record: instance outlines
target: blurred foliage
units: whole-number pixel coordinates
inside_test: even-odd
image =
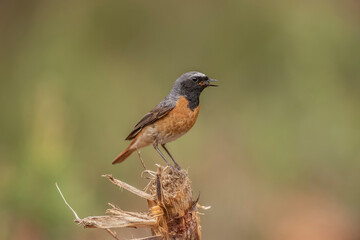
[[[183,167],[189,168],[195,191],[201,191],[200,203],[214,207],[202,218],[204,239],[344,239],[359,239],[360,181],[360,52],[359,3],[355,1],[246,0],[200,1],[131,0],[115,1],[61,1],[21,0],[0,2],[0,92],[2,115],[0,121],[0,239],[111,239],[105,231],[81,229],[72,223],[73,216],[63,203],[53,183],[58,182],[68,200],[80,216],[103,214],[107,202],[112,202],[127,210],[145,210],[145,203],[128,193],[120,192],[99,176],[111,172],[117,177],[141,188],[147,181],[138,179],[142,168],[136,155],[120,165],[112,166],[111,161],[128,143],[123,140],[138,120],[165,96],[178,76],[186,71],[199,70],[220,81],[221,88],[206,90],[202,96],[201,114],[193,130],[168,147]],[[162,161],[152,148],[141,151],[149,168]],[[119,230],[124,239],[143,235],[145,231]]]

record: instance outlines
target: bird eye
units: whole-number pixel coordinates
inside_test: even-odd
[[[194,77],[193,76],[192,81],[196,82],[198,80],[196,79],[198,78]]]

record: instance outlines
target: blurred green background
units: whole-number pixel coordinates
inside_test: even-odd
[[[68,201],[81,217],[104,214],[109,201],[128,211],[146,211],[146,202],[125,191],[121,191],[99,176],[109,173],[139,188],[146,186],[146,180],[139,178],[142,167],[135,153],[121,165],[111,166],[112,159],[129,144],[123,140],[138,120],[167,94],[174,80],[183,72],[197,70],[219,80],[220,88],[206,89],[201,98],[201,110],[196,126],[186,135],[168,146],[179,163],[189,170],[193,183],[194,196],[201,192],[200,204],[213,206],[201,220],[204,239],[289,240],[297,239],[316,240],[360,240],[360,3],[352,0],[324,1],[247,0],[197,1],[141,0],[79,1],[9,0],[0,2],[0,80],[1,115],[0,124],[0,239],[112,239],[104,230],[83,229],[73,223],[74,216],[64,204],[55,187],[57,181]],[[148,167],[164,162],[150,146],[141,152]],[[149,235],[147,230],[120,229],[118,233],[122,240]]]

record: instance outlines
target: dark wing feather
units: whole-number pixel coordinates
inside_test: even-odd
[[[162,102],[144,116],[137,124],[134,128],[134,130],[127,136],[126,140],[130,140],[135,138],[142,129],[146,126],[165,116],[174,108],[176,104],[172,101],[165,99]]]

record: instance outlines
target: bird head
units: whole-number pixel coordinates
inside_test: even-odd
[[[200,72],[195,71],[191,71],[183,74],[176,80],[173,87],[173,91],[180,94],[185,96],[194,95],[200,95],[200,94],[205,88],[210,87],[215,87],[219,86],[212,83],[217,82],[217,80],[213,79],[211,79],[206,75]]]

